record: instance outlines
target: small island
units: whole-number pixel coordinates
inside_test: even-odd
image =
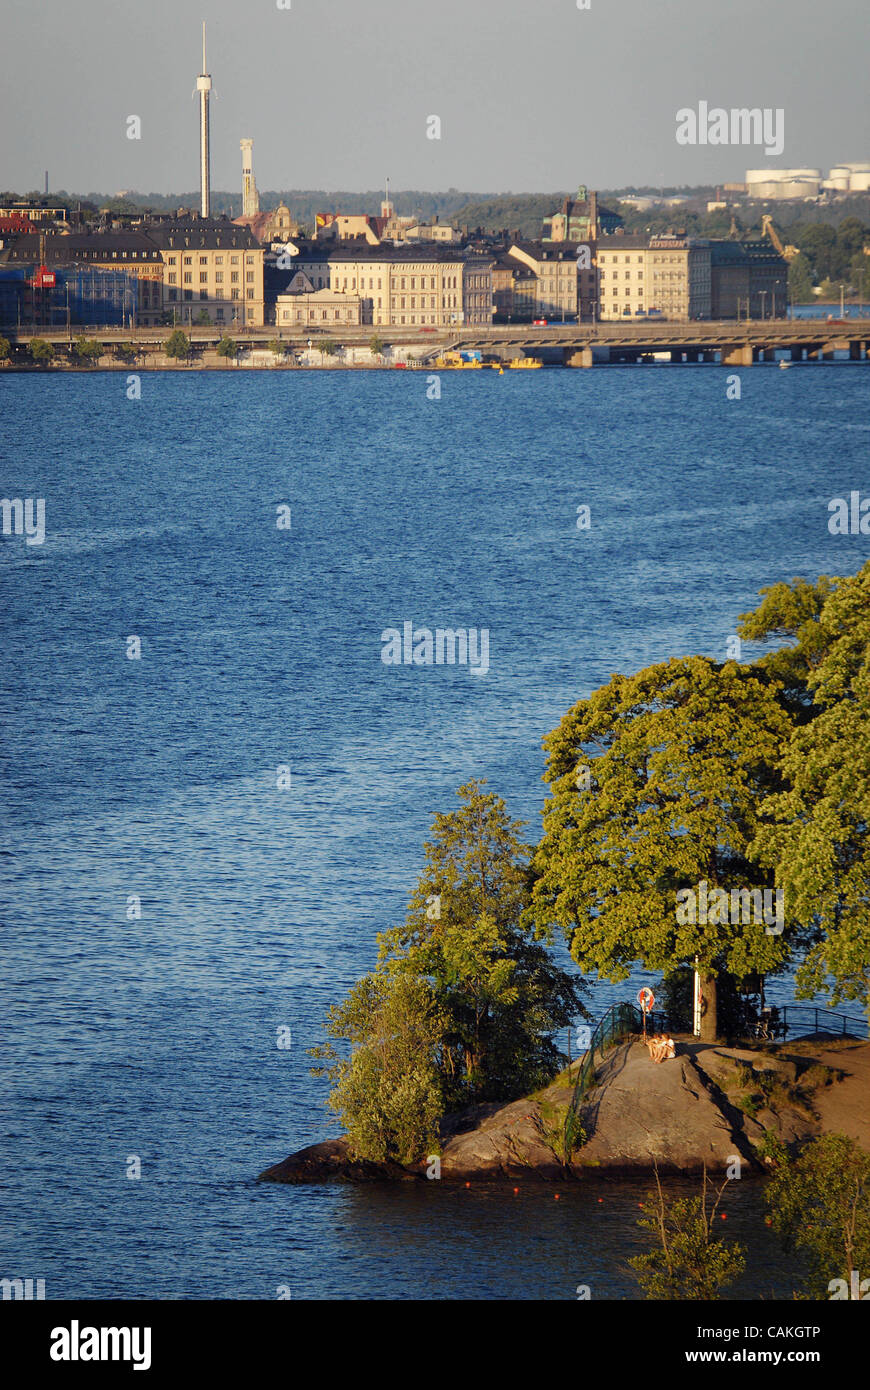
[[[460,808],[437,816],[405,923],[380,934],[378,963],[328,1015],[329,1042],[312,1050],[333,1086],[329,1101],[345,1136],[304,1148],[263,1171],[261,1180],[296,1184],[324,1180],[559,1181],[636,1175],[763,1174],[825,1137],[836,1136],[863,1162],[870,1151],[870,1049],[865,1018],[870,947],[867,907],[866,767],[856,776],[856,749],[866,749],[870,694],[870,562],[850,579],[795,580],[763,590],[759,609],[741,617],[740,638],[766,648],[754,661],[675,658],[629,677],[619,675],[573,707],[546,740],[548,793],[540,844],[530,847],[501,799],[476,780],[459,788]],[[674,1032],[673,1055],[657,1063],[642,1038],[643,1014],[628,1001],[607,1012],[619,1025],[595,1028],[590,976],[623,981],[634,964],[661,972],[659,1012],[649,1022]],[[797,997],[853,1002],[850,1017],[815,1008],[816,1026],[786,1040],[759,1034],[758,989],[787,971],[794,972]],[[560,927],[580,974],[562,968],[548,948]],[[576,1027],[579,1053],[572,1062],[555,1041]]]

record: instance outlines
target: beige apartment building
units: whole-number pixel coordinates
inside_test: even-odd
[[[159,249],[163,262],[163,306],[181,325],[205,321],[234,328],[263,326],[264,322],[264,249],[248,227],[241,227],[227,219],[203,219],[195,218],[148,228],[148,235]]]
[[[532,270],[536,279],[536,296],[534,317],[556,321],[574,319],[582,309],[583,299],[594,293],[595,275],[593,264],[588,270],[580,271],[578,257],[579,247],[572,243],[515,242],[507,253]],[[592,262],[593,246],[588,257]]]
[[[285,292],[277,296],[275,321],[277,327],[295,328],[308,327],[328,328],[346,326],[357,326],[370,320],[364,316],[365,307],[370,301],[364,301],[359,294],[343,294],[327,288],[316,288],[309,278],[301,271],[296,274]]]
[[[626,320],[651,316],[673,320],[708,319],[711,313],[711,255],[709,242],[700,239],[677,236],[648,237],[616,234],[598,242],[597,263],[599,294],[599,316],[602,321]]]
[[[491,324],[493,311],[492,269],[493,257],[432,243],[415,246],[370,246],[338,242],[329,253],[329,289],[336,293],[358,295],[364,300],[364,320],[376,326],[395,327],[438,327],[459,324],[479,326]]]

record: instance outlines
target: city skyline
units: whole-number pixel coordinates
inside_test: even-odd
[[[144,194],[198,186],[199,111],[192,97],[203,22],[208,26],[210,72],[215,83],[211,113],[211,187],[237,189],[239,138],[254,139],[258,182],[265,189],[353,190],[380,187],[387,172],[395,188],[544,193],[568,185],[579,170],[592,187],[693,186],[740,180],[748,167],[803,165],[826,167],[865,156],[870,102],[862,71],[870,20],[859,0],[835,0],[823,14],[838,42],[836,78],[821,109],[810,97],[817,84],[819,7],[811,0],[792,0],[785,25],[778,11],[737,0],[726,9],[684,0],[651,7],[645,0],[602,0],[581,11],[571,0],[540,0],[533,6],[482,0],[471,9],[457,0],[443,0],[437,11],[395,0],[333,0],[328,12],[303,0],[243,12],[226,0],[174,5],[155,0],[145,14],[97,0],[82,0],[73,13],[58,5],[40,12],[14,2],[5,20],[8,51],[17,55],[0,92],[0,121],[16,135],[0,161],[0,185],[21,191],[41,188],[46,168],[51,189],[134,189]],[[676,141],[676,113],[702,105],[783,111],[784,145],[780,157],[769,159],[760,143],[684,145]],[[131,116],[139,117],[138,136],[129,138]]]

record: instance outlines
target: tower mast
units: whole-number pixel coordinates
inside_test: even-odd
[[[200,98],[200,172],[201,194],[201,215],[204,219],[210,216],[210,161],[209,138],[209,96],[212,84],[206,68],[206,27],[203,21],[202,28],[202,70],[197,79],[197,88]]]

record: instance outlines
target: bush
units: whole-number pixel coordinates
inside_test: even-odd
[[[228,359],[234,359],[238,351],[238,345],[233,339],[225,335],[220,340],[217,346],[217,352],[219,356]]]
[[[0,361],[6,361],[10,359],[11,355],[11,343],[4,337],[0,336]]]
[[[103,351],[102,344],[96,340],[89,340],[85,338],[81,338],[76,340],[74,347],[76,356],[85,364],[91,365],[101,357]]]
[[[720,1199],[728,1181],[723,1182],[708,1213],[707,1173],[705,1167],[700,1197],[665,1199],[656,1168],[657,1194],[648,1194],[638,1226],[655,1236],[658,1247],[649,1253],[630,1258],[628,1262],[634,1269],[647,1299],[708,1301],[719,1297],[720,1290],[733,1282],[745,1268],[745,1252],[740,1245],[712,1239],[713,1224]]]

